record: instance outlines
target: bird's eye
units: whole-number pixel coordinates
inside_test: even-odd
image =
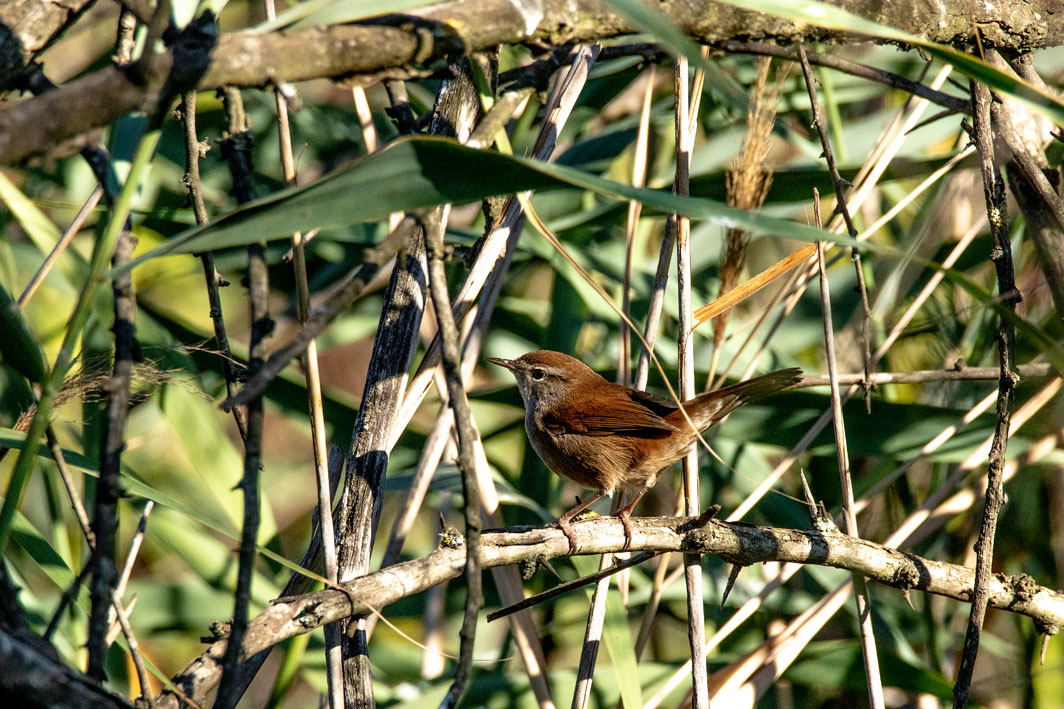
[[[546,375],[544,370],[540,368],[535,368],[531,370],[531,375],[532,379],[538,381],[543,379]]]

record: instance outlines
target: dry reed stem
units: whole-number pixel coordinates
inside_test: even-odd
[[[94,190],[62,234],[39,268],[33,275],[18,299],[19,308],[24,306],[33,295],[72,240],[104,195],[104,188],[98,185]]]
[[[825,339],[825,350],[831,390],[831,409],[842,493],[842,513],[846,534],[859,538],[854,499],[847,441],[840,397],[829,287],[824,259],[823,244],[817,244],[817,259],[820,276],[820,286],[823,324]],[[858,620],[870,705],[876,709],[881,709],[884,705],[883,690],[871,613],[871,603],[864,577],[854,573],[853,580]],[[814,189],[814,208],[816,223],[820,226],[819,207],[819,196]]]
[[[310,339],[302,359],[307,394],[321,539],[321,545],[325,578],[332,584],[338,583],[338,565],[332,505],[332,491],[328,467],[328,446],[325,436],[324,412],[316,340]],[[333,624],[325,628],[326,650],[327,701],[329,709],[342,709],[344,703],[343,688],[342,648],[339,625]],[[281,89],[275,86],[274,95],[278,121],[279,150],[286,188],[297,183],[287,100]],[[297,316],[301,325],[305,325],[309,318],[310,297],[304,249],[306,235],[300,232],[293,232],[291,239],[292,262],[297,294]],[[274,0],[265,0],[267,19],[272,20],[276,17]],[[355,88],[356,96],[360,92],[365,105],[365,95],[360,88]]]
[[[650,117],[655,77],[655,65],[651,65],[644,77],[646,84],[643,98],[633,160],[631,184],[635,187],[645,187],[649,137]],[[642,209],[642,203],[633,199],[628,205],[625,234],[625,268],[621,288],[623,313],[630,318],[630,289],[634,243]],[[621,327],[619,334],[619,345],[617,383],[627,386],[631,384],[631,335],[628,327]]]
[[[677,278],[679,323],[678,356],[680,401],[686,401],[695,395],[692,324],[690,219],[677,215]],[[709,701],[704,646],[705,640],[704,602],[702,580],[701,556],[697,554],[685,554],[683,558],[687,593],[687,621],[692,667],[692,709],[708,709]],[[676,173],[673,192],[683,196],[689,195],[690,162],[694,139],[693,123],[689,113],[688,63],[685,57],[676,59]],[[700,511],[698,467],[698,451],[697,447],[681,460],[684,487],[684,506],[687,516],[697,516]]]
[[[737,286],[733,285],[725,292],[723,288],[719,297],[697,309],[693,315],[693,329],[705,322],[714,318],[719,322],[731,308],[797,267],[806,263],[815,258],[817,248],[812,244],[807,244],[756,275]]]

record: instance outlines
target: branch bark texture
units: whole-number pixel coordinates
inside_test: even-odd
[[[554,44],[595,41],[640,31],[626,17],[595,0],[546,0],[514,3],[509,0],[467,0],[424,9],[408,15],[379,17],[369,22],[273,32],[246,30],[221,36],[199,90],[226,86],[255,87],[320,78],[338,79],[424,65],[452,54],[532,41]],[[134,78],[122,69],[112,67],[94,72],[55,91],[0,112],[0,163],[5,164],[46,153],[55,147],[134,110],[157,111],[158,96],[173,63],[170,53],[161,53],[143,64],[141,76]],[[984,47],[1014,52],[1058,45],[1064,37],[1064,12],[1059,12],[1059,0],[1013,0],[987,5],[951,9],[950,4],[871,3],[866,0],[834,0],[845,9],[924,38],[952,46],[969,45],[978,29]],[[855,39],[854,37],[806,24],[802,25],[707,0],[666,0],[655,3],[655,8],[694,39],[707,43],[736,39],[811,44]]]
[[[719,555],[728,562],[745,566],[768,561],[807,563],[844,569],[902,590],[919,590],[968,603],[971,599],[975,571],[962,566],[935,561],[836,532],[784,529],[714,521],[700,527],[696,518],[633,518],[633,539],[629,551],[677,551]],[[344,584],[342,590],[331,589],[277,600],[251,622],[239,656],[247,657],[293,636],[345,618],[382,610],[392,603],[462,574],[466,559],[465,547],[439,549],[421,558],[398,564]],[[480,561],[483,568],[568,556],[570,543],[560,530],[518,527],[483,534]],[[988,600],[991,607],[1027,615],[1046,628],[1064,628],[1064,594],[1038,585],[1030,576],[994,574],[990,579]],[[623,526],[616,518],[600,518],[573,523],[581,555],[622,552],[625,543]],[[195,676],[183,672],[177,685],[195,701],[204,698],[217,681],[225,640],[212,645],[194,664],[198,667]],[[164,694],[157,698],[157,707],[178,707],[177,696]]]

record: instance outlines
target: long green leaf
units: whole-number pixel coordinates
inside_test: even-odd
[[[0,339],[0,359],[12,367],[31,382],[39,383],[44,380],[47,370],[41,350],[23,317],[17,301],[10,296],[5,288],[0,283],[0,331],[3,335]]]
[[[57,243],[61,234],[59,228],[20,190],[2,173],[0,173],[0,199],[7,207],[25,231],[27,235],[37,248],[43,253],[48,253]]]
[[[305,27],[336,24],[354,21],[382,14],[402,12],[438,3],[442,0],[310,0],[291,6],[271,21],[263,22],[256,27],[260,32],[292,27]]]
[[[237,246],[268,239],[289,238],[291,233],[316,228],[326,229],[384,219],[393,212],[407,212],[444,203],[461,203],[528,190],[578,187],[618,201],[634,200],[662,213],[674,212],[729,228],[740,228],[754,234],[768,233],[804,241],[824,240],[868,250],[895,253],[893,248],[851,239],[806,225],[737,209],[713,200],[675,195],[666,191],[633,187],[571,168],[467,148],[450,139],[424,136],[405,138],[313,182],[285,190],[249,204],[207,225],[186,231],[111,273],[111,278],[150,259],[166,255],[186,254]]]

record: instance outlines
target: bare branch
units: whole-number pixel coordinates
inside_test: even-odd
[[[208,71],[198,85],[201,90],[226,86],[261,87],[271,83],[347,77],[430,63],[449,54],[533,41],[557,44],[594,41],[640,31],[625,16],[595,0],[543,0],[534,16],[525,11],[524,4],[503,0],[469,0],[427,8],[403,16],[387,16],[362,24],[344,24],[279,32],[243,31],[221,36]],[[0,112],[0,163],[6,164],[50,151],[56,146],[135,110],[156,111],[160,92],[173,63],[171,53],[160,53],[144,62],[142,80],[136,81],[120,68],[111,67],[94,72],[57,90]],[[1009,50],[1026,50],[1058,44],[1064,36],[1064,13],[1056,12],[1058,0],[1013,0],[955,13],[945,5],[924,4],[915,12],[908,3],[876,3],[866,11],[880,22],[943,44],[965,44],[971,41],[976,27],[995,28],[983,37],[983,45]],[[797,24],[707,0],[664,0],[655,7],[690,36],[709,45],[741,36],[785,43],[839,41],[847,35],[806,24]]]
[[[728,562],[748,565],[770,561],[791,562],[828,566],[855,572],[894,588],[922,591],[966,602],[971,598],[974,570],[924,558],[840,533],[763,527],[714,521],[699,527],[695,518],[634,518],[631,551],[680,551],[719,555]],[[380,611],[392,603],[459,576],[464,571],[465,546],[455,549],[443,547],[421,558],[398,564],[344,584],[341,589],[329,589],[301,596],[277,599],[259,616],[251,621],[240,656],[244,658],[291,637],[344,618]],[[483,568],[568,556],[570,543],[560,530],[515,527],[483,534],[480,561]],[[990,578],[989,606],[1025,615],[1048,627],[1064,627],[1064,593],[1040,586],[1028,575],[996,575]],[[581,555],[622,552],[625,543],[623,526],[617,518],[599,518],[573,523]],[[218,641],[193,663],[198,670],[193,684],[182,684],[193,700],[201,700],[217,682],[225,641]],[[156,706],[178,707],[177,696],[161,695]]]

